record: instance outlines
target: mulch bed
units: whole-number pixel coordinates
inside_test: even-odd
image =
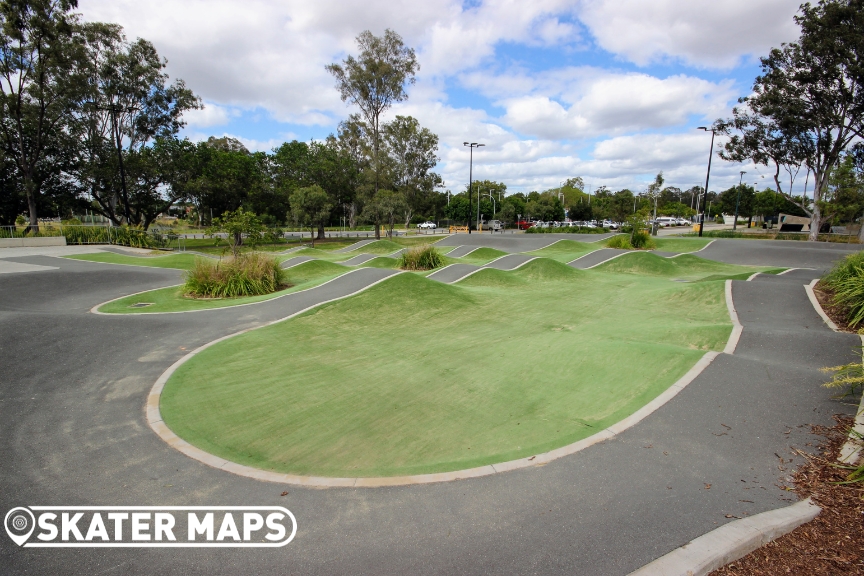
[[[814,427],[812,432],[824,437],[816,454],[798,453],[807,460],[793,475],[795,491],[801,500],[809,496],[823,509],[817,518],[742,558],[712,572],[710,576],[722,576],[851,575],[864,575],[864,483],[840,485],[850,472],[834,465],[854,419],[848,416],[834,416],[837,423],[833,428]]]
[[[857,333],[857,330],[849,325],[847,321],[847,309],[843,307],[833,304],[833,294],[820,281],[814,288],[814,293],[820,305],[825,313],[837,326],[840,331],[853,333]]]

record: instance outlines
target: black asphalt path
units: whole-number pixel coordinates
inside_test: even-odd
[[[449,252],[447,254],[448,257],[458,258],[459,257],[463,257],[476,250],[480,248],[480,246],[472,245],[459,245],[454,248]],[[443,246],[443,244],[438,243],[438,244]]]
[[[502,270],[512,270],[523,265],[536,257],[523,254],[509,254],[511,255],[504,256],[491,262],[484,266],[484,267]]]
[[[608,248],[601,248],[601,249],[591,252],[575,260],[568,263],[572,267],[580,269],[587,269],[598,265],[612,258],[628,253],[628,251],[624,250]]]
[[[378,241],[374,239],[367,240],[361,240],[344,248],[334,251],[342,253],[354,251],[364,246],[372,243]]]
[[[481,267],[468,264],[452,264],[442,269],[427,276],[427,278],[446,283],[452,283],[481,268]]]
[[[584,242],[599,242],[612,236],[615,234],[571,234],[567,233],[557,234],[494,234],[484,233],[482,234],[453,234],[441,240],[435,244],[442,246],[488,247],[511,253],[532,251],[546,247],[560,240],[570,240]]]
[[[136,291],[178,283],[180,271],[108,265],[31,256],[17,261],[60,268],[49,272],[0,275],[0,512],[22,505],[279,505],[291,509],[300,525],[296,540],[283,549],[24,549],[0,535],[0,574],[548,574],[623,575],[729,520],[728,514],[742,517],[786,505],[795,497],[785,490],[793,446],[807,450],[817,439],[808,432],[810,424],[832,424],[831,414],[855,410],[820,386],[826,377],[818,368],[855,360],[859,337],[831,332],[813,310],[802,287],[817,273],[758,277],[756,282],[733,282],[733,296],[744,330],[735,355],[722,354],[680,394],[639,424],[612,439],[544,466],[449,483],[374,489],[311,489],[260,482],[208,467],[168,447],[147,426],[142,407],[157,376],[189,350],[227,334],[284,316],[316,302],[343,295],[393,273],[377,269],[360,269],[315,289],[255,305],[190,314],[99,316],[87,311],[96,304]]]
[[[313,260],[313,258],[304,256],[296,256],[298,257],[293,257],[284,261],[279,266],[284,269],[293,267],[306,262]]]
[[[717,239],[706,248],[694,254],[699,257],[723,262],[747,265],[812,268],[822,272],[831,267],[831,264],[849,254],[861,250],[860,245],[822,242],[763,240],[735,239]]]
[[[339,263],[348,266],[356,266],[364,263],[377,257],[377,255],[371,254],[361,254]]]

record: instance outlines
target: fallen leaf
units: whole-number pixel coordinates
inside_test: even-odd
[[[280,496],[284,496],[283,497],[289,494],[289,492],[287,491],[283,491],[280,495]]]
[[[711,488],[712,485],[710,483],[706,483],[705,485],[705,489],[707,490]]]

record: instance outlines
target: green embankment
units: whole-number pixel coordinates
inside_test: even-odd
[[[708,350],[722,350],[730,331],[723,282],[672,283],[667,276],[577,270],[549,259],[539,259],[513,272],[486,269],[455,285],[445,285],[414,274],[398,275],[356,296],[322,306],[299,317],[226,340],[196,355],[176,371],[164,389],[161,405],[163,419],[179,436],[208,452],[249,466],[290,473],[343,477],[418,474],[462,469],[529,456],[581,440],[628,416],[675,382]]]
[[[755,272],[776,273],[782,270],[763,267],[755,267],[734,265],[700,258],[694,255],[686,254],[672,258],[667,258],[647,252],[632,251],[596,267],[595,270],[606,272],[675,278],[686,280],[736,278],[734,279],[746,278]]]
[[[148,267],[169,268],[187,270],[191,269],[197,256],[190,254],[174,254],[154,256],[138,256],[124,255],[111,252],[101,252],[99,253],[65,256],[66,258],[94,262],[113,264],[119,264]]]
[[[288,269],[288,277],[291,287],[271,294],[248,297],[217,299],[198,299],[188,298],[183,295],[182,287],[176,286],[153,290],[119,299],[101,306],[98,311],[103,313],[124,314],[183,312],[227,307],[264,301],[287,294],[313,287],[350,271],[350,269],[337,264],[321,261],[310,261]],[[131,306],[145,303],[150,304],[136,309]]]
[[[712,239],[696,238],[671,238],[655,237],[654,240],[659,251],[683,253],[695,252],[702,249],[710,243]]]

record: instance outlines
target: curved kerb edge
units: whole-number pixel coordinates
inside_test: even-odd
[[[813,279],[810,284],[804,285],[804,288],[813,307],[828,327],[835,332],[839,332],[838,326],[827,316],[817,299],[814,292],[814,287],[819,280],[820,279]]]
[[[258,328],[282,322],[324,304],[355,295],[400,273],[397,273],[377,281],[351,294],[314,305],[281,319],[219,338],[192,351],[177,361],[164,372],[155,383],[148,396],[145,411],[148,424],[163,441],[187,456],[212,467],[257,480],[319,488],[344,487],[378,487],[434,483],[486,476],[544,464],[581,451],[593,445],[612,438],[637,424],[668,402],[703,372],[720,353],[712,351],[708,352],[682,377],[654,399],[626,418],[589,437],[569,445],[544,453],[511,461],[451,472],[407,476],[346,478],[305,476],[272,472],[238,464],[208,453],[188,443],[172,432],[162,420],[159,405],[162,391],[170,376],[184,363],[200,352],[220,342]],[[726,285],[727,306],[734,326],[724,353],[732,354],[742,329],[731,301],[731,281],[727,280]]]
[[[262,304],[274,301],[285,297],[315,289],[345,277],[350,274],[363,270],[363,268],[355,268],[318,285],[294,292],[292,292],[253,302],[217,307],[192,310],[165,312],[135,312],[134,316],[151,315],[174,314],[183,314],[218,311]],[[126,317],[130,314],[100,312],[98,309],[113,302],[133,296],[144,293],[182,285],[182,283],[161,288],[157,288],[122,296],[102,303],[94,306],[89,312],[94,314],[115,317]],[[281,321],[290,318],[290,316],[277,321]]]
[[[494,268],[489,268],[489,266],[492,262],[469,272],[463,276],[449,283],[454,284],[463,280],[483,270],[499,270]],[[510,269],[502,270],[508,272],[514,271],[531,262],[537,259],[539,259],[535,257],[529,259]],[[503,256],[495,260],[506,257]]]

